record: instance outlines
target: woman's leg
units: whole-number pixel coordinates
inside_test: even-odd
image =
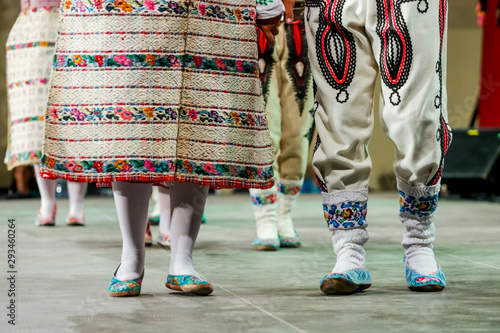
[[[144,269],[145,257],[144,235],[146,228],[149,200],[152,188],[152,184],[136,183],[132,183],[119,181],[113,183],[113,191],[118,218],[123,240],[121,263],[115,277],[119,280],[123,281],[137,279],[142,275]]]
[[[41,198],[41,205],[39,213],[39,218],[44,219],[51,218],[54,212],[56,205],[56,192],[57,180],[45,179],[40,176],[39,169],[39,165],[35,165],[35,169],[36,179],[40,194]]]
[[[206,200],[208,193],[208,186],[203,186],[192,183],[185,183],[175,182],[170,188],[170,200],[172,212],[171,231],[171,252],[170,275],[191,275],[199,277],[199,275],[195,270],[192,263],[192,252],[200,227]]]
[[[84,213],[83,214],[84,202],[84,198],[88,187],[88,183],[68,182],[67,184],[69,199],[69,205],[70,203],[68,218],[76,218],[83,221]]]
[[[159,194],[160,216],[159,231],[165,235],[171,235],[171,216],[172,214],[171,209],[170,188],[159,186]]]

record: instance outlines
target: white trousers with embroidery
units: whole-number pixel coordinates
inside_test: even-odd
[[[427,186],[435,188],[439,183],[445,154],[451,140],[451,132],[447,124],[446,59],[447,0],[306,0],[306,29],[313,75],[316,85],[317,107],[315,117],[318,134],[313,166],[324,192],[325,215],[331,229],[365,227],[366,196],[363,190],[367,188],[371,169],[371,162],[367,147],[373,128],[374,87],[379,73],[381,77],[380,120],[385,132],[396,145],[394,168],[398,181],[409,186]]]

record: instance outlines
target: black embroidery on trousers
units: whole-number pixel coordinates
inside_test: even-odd
[[[319,23],[315,38],[316,56],[322,73],[325,79],[332,88],[339,91],[336,97],[337,102],[344,103],[349,100],[349,94],[347,90],[352,82],[356,69],[356,47],[353,34],[343,26],[342,21],[343,10],[345,5],[346,0],[311,0],[306,2],[308,7],[318,7],[320,10]]]

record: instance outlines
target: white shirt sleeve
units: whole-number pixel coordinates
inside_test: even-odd
[[[284,11],[284,6],[281,0],[256,0],[256,7],[257,19],[261,20],[273,18],[282,15]]]

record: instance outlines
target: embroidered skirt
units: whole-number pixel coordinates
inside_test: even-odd
[[[6,45],[9,116],[8,129],[8,146],[5,161],[9,170],[17,166],[39,163],[41,159],[44,134],[44,117],[47,105],[48,85],[52,65],[52,61],[57,30],[59,0],[22,2],[22,11],[10,32]]]
[[[179,181],[193,182],[218,188],[244,187],[249,188],[270,188],[273,184],[273,154],[262,103],[258,74],[254,0],[198,1],[181,1],[67,0],[63,4],[47,112],[42,175],[47,178],[63,178],[68,180],[107,183],[114,181],[148,182]]]

